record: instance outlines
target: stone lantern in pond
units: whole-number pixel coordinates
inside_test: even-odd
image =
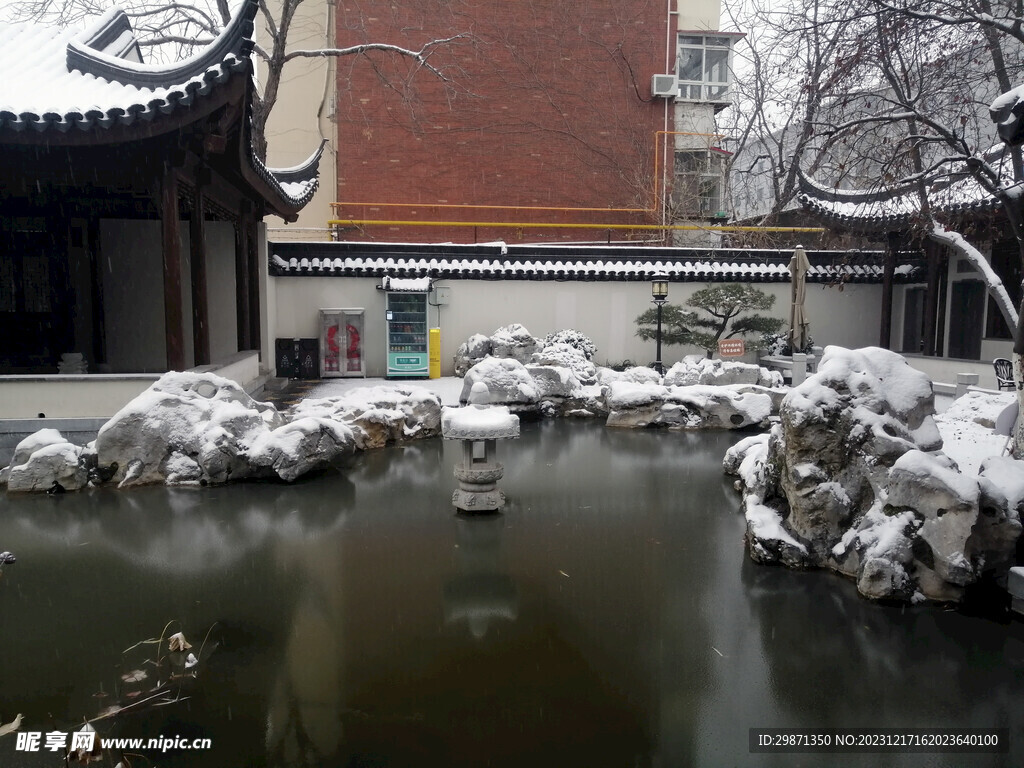
[[[519,418],[509,412],[508,407],[490,405],[490,393],[486,384],[478,382],[472,386],[468,406],[461,408],[446,408],[442,418],[442,434],[444,439],[462,440],[462,458],[453,471],[459,485],[453,494],[452,503],[458,510],[469,513],[493,512],[503,508],[505,500],[503,493],[497,489],[497,482],[503,475],[503,466],[496,459],[496,442],[500,439],[519,437]]]

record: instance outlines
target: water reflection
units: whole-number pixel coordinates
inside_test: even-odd
[[[496,620],[515,621],[518,615],[518,591],[510,576],[502,572],[501,555],[501,541],[505,523],[503,514],[458,516],[453,519],[457,529],[456,574],[445,583],[443,596],[445,623],[465,622],[471,635],[478,640],[486,636],[489,624]]]
[[[0,721],[22,712],[31,731],[68,725],[99,711],[93,694],[120,678],[121,651],[176,618],[191,637],[215,625],[219,644],[188,703],[120,723],[119,735],[203,735],[214,740],[210,752],[146,756],[163,768],[405,765],[498,766],[878,765],[879,757],[748,755],[747,730],[756,726],[935,724],[1023,727],[1024,664],[1019,624],[1003,626],[935,609],[891,609],[861,601],[849,584],[833,576],[756,567],[744,555],[738,500],[719,464],[734,435],[616,431],[589,424],[529,424],[506,458],[504,515],[462,519],[450,507],[451,478],[459,447],[438,440],[363,454],[346,467],[294,485],[249,485],[198,490],[153,488],[5,499],[0,516],[0,543],[19,557],[0,577]],[[956,765],[1020,765],[1024,743],[1007,756],[957,756]],[[885,758],[886,765],[949,765],[933,755]],[[0,741],[0,767],[15,766],[10,745]]]
[[[272,540],[312,539],[339,525],[346,510],[353,506],[356,494],[354,483],[342,474],[321,475],[317,483],[325,487],[314,493],[296,493],[296,488],[268,483],[211,488],[141,488],[126,492],[109,489],[93,489],[77,494],[8,497],[5,512],[5,547],[17,546],[20,554],[32,557],[39,546],[45,551],[56,542],[68,547],[86,546],[112,552],[144,568],[183,573],[217,572]]]

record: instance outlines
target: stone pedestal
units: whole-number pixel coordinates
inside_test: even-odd
[[[519,418],[510,413],[507,407],[489,405],[490,394],[486,384],[479,382],[474,384],[469,398],[470,404],[464,408],[447,408],[442,417],[442,436],[447,439],[462,440],[462,459],[453,472],[460,486],[453,492],[452,503],[458,510],[469,513],[494,512],[504,507],[505,497],[497,487],[497,481],[503,476],[504,468],[496,459],[496,441],[519,436]]]

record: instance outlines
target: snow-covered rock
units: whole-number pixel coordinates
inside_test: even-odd
[[[531,361],[531,357],[537,350],[539,346],[538,340],[530,334],[522,324],[514,323],[498,329],[491,337],[492,350],[491,354],[498,358],[508,358],[516,360],[524,364]]]
[[[591,384],[595,382],[596,368],[589,362],[596,352],[596,347],[588,337],[576,330],[568,329],[554,332],[541,340],[535,337],[521,324],[516,323],[497,329],[491,337],[475,334],[458,348],[454,358],[455,375],[463,377],[467,371],[486,357],[510,358],[526,364],[532,362],[547,365],[557,365],[571,368],[583,384]],[[542,359],[535,358],[538,353],[546,353]],[[576,361],[574,357],[583,357],[583,362]]]
[[[252,476],[247,456],[248,446],[257,435],[274,430],[286,422],[273,406],[254,401],[233,381],[211,374],[169,372],[118,412],[99,431],[96,442],[97,461],[103,466],[116,462],[119,468],[112,480],[129,485],[167,482],[169,476],[177,478],[187,473],[190,482],[220,483]],[[189,468],[186,459],[191,460],[198,469]]]
[[[532,364],[524,366],[534,383],[535,390],[541,399],[561,399],[576,398],[581,395],[581,383],[570,368],[552,364]]]
[[[928,544],[931,554],[931,564],[920,563],[919,567],[930,567],[943,580],[959,586],[964,586],[973,580],[974,568],[965,554],[967,543],[978,517],[980,495],[978,477],[961,474],[949,457],[911,450],[901,456],[890,469],[888,483],[888,505],[891,510],[909,510],[920,524],[916,531],[921,540]]]
[[[250,437],[248,456],[251,475],[259,476],[272,473],[284,481],[292,481],[306,473],[322,467],[354,451],[360,442],[357,433],[352,427],[333,420],[308,416],[299,418],[272,431],[259,431]]]
[[[438,395],[423,388],[414,386],[386,387],[381,386],[355,389],[338,397],[306,400],[300,401],[289,414],[293,418],[315,417],[358,427],[356,436],[358,447],[364,449],[381,447],[387,444],[409,439],[434,437],[440,434],[441,403]]]
[[[567,343],[556,342],[546,345],[538,352],[534,353],[532,362],[537,365],[548,366],[558,366],[570,369],[578,382],[583,385],[590,385],[597,382],[597,368],[586,356],[581,350]]]
[[[984,557],[983,567],[993,569],[1000,573],[1016,564],[1016,544],[1022,532],[1021,516],[1024,512],[1024,462],[1008,456],[996,456],[983,460],[978,479],[980,492],[979,513],[972,535],[971,548],[966,554],[973,560]]]
[[[678,429],[696,429],[713,428],[736,429],[762,424],[772,413],[772,398],[767,392],[741,391],[731,387],[705,387],[701,386],[667,387],[652,383],[636,384],[625,381],[612,381],[607,390],[607,403],[609,411],[607,425],[615,427],[666,427]]]
[[[623,381],[638,384],[662,384],[662,376],[654,369],[643,366],[635,366],[622,371],[618,371],[605,367],[599,367],[597,371],[597,380],[599,384],[608,385],[615,381]]]
[[[747,536],[751,557],[757,561],[829,568],[854,578],[861,595],[878,599],[959,599],[965,586],[1008,557],[1020,528],[1019,515],[1011,514],[1009,500],[1001,502],[981,478],[961,473],[952,459],[938,452],[942,440],[932,419],[934,399],[930,380],[895,353],[875,348],[856,350],[828,347],[817,372],[783,398],[779,421],[766,440],[737,444],[724,461],[725,471],[739,475],[747,518]],[[767,525],[762,506],[778,514],[777,526]],[[1019,487],[1024,498],[1024,474]]]
[[[486,358],[472,367],[465,375],[460,399],[460,403],[468,403],[474,383],[482,382],[488,386],[492,404],[508,405],[513,411],[536,408],[540,399],[535,381],[522,362],[509,358]]]
[[[688,356],[674,365],[666,373],[664,380],[665,386],[681,386],[702,385],[717,386],[739,384],[751,384],[766,387],[783,387],[783,379],[781,373],[753,364],[694,356]]]
[[[79,490],[87,485],[91,450],[69,443],[56,429],[43,429],[23,439],[17,446],[11,463],[4,473],[9,493],[30,492],[43,492],[58,488],[68,491]]]
[[[586,335],[574,329],[564,329],[550,334],[543,339],[541,343],[542,348],[555,344],[567,344],[582,353],[587,360],[592,360],[597,352],[597,348],[593,341]]]
[[[99,466],[118,465],[113,480],[124,486],[148,483],[185,484],[217,484],[235,480],[270,477],[290,481],[310,471],[321,468],[359,449],[375,448],[391,442],[439,435],[441,405],[437,395],[419,387],[361,389],[340,397],[304,401],[288,413],[279,413],[273,406],[253,400],[235,383],[212,374],[166,373],[151,388],[132,401],[101,428],[95,444]]]
[[[454,357],[454,370],[456,376],[463,377],[472,366],[491,355],[493,346],[490,338],[482,334],[475,334],[460,345]]]

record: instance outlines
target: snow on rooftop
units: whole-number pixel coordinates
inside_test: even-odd
[[[84,42],[97,27],[109,20],[101,17],[86,29],[63,29],[28,23],[0,23],[0,126],[21,130],[28,126],[41,130],[52,126],[62,132],[74,128],[86,130],[96,125],[105,128],[120,124],[129,125],[139,119],[151,119],[171,111],[180,103],[190,103],[196,94],[205,95],[231,74],[249,70],[248,58],[235,51],[226,51],[214,59],[206,47],[190,59],[170,65],[141,64],[91,48]],[[80,58],[71,63],[72,55],[80,51]],[[102,72],[103,77],[81,68]],[[119,72],[124,74],[123,80],[116,79]],[[133,82],[151,83],[140,86]]]
[[[388,276],[382,279],[382,287],[385,291],[400,292],[425,292],[430,290],[431,280],[429,277],[412,278],[397,278]]]

